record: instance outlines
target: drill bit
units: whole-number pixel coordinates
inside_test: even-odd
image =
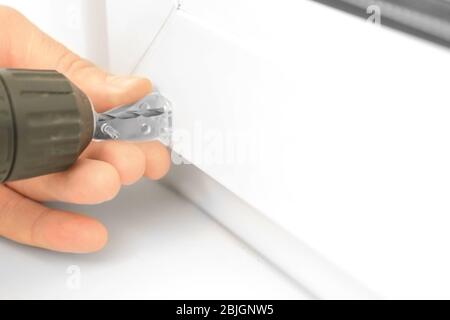
[[[157,92],[147,96],[133,104],[122,106],[111,110],[107,112],[96,115],[96,126],[94,138],[98,140],[147,140],[158,139],[166,144],[170,144],[170,140],[172,121],[171,103]]]

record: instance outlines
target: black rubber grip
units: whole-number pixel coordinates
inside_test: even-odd
[[[63,75],[55,71],[41,70],[1,69],[0,77],[0,131],[9,133],[0,139],[0,181],[9,181],[33,177],[65,170],[73,164],[92,138],[93,128],[93,116],[91,104],[85,95]]]
[[[10,101],[5,88],[1,80],[0,83],[0,182],[1,182],[7,179],[11,170],[13,162],[15,148],[15,144],[14,125],[13,120],[12,111],[10,107]]]

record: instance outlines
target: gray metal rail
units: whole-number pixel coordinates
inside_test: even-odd
[[[313,0],[363,17],[368,17],[367,8],[374,5],[380,9],[381,17],[381,23],[383,24],[435,42],[450,47],[450,0]]]

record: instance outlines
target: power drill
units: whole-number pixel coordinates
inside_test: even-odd
[[[129,140],[152,140],[157,139],[166,144],[170,144],[172,125],[172,110],[170,102],[158,93],[153,93],[134,103],[116,108],[104,113],[96,113],[90,100],[81,90],[62,74],[52,70],[0,69],[0,183],[39,176],[62,171],[70,167],[92,140],[108,140],[112,139]]]

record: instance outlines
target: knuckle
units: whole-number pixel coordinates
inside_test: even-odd
[[[64,74],[69,77],[70,77],[84,69],[90,68],[92,65],[90,62],[84,59],[62,46],[60,47],[61,53],[56,63],[56,70]]]
[[[40,229],[41,222],[45,220],[45,219],[52,211],[52,209],[46,207],[42,207],[36,214],[32,222],[31,223],[30,227],[25,235],[26,239],[25,242],[32,244],[39,244],[41,236],[40,233],[41,227]]]
[[[4,235],[6,233],[6,229],[11,224],[10,222],[14,219],[13,215],[16,210],[20,205],[23,199],[5,186],[0,186],[0,235]]]

